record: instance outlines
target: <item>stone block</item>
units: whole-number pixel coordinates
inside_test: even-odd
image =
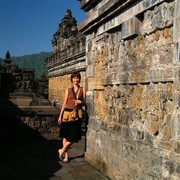
[[[90,90],[90,91],[94,89],[94,78],[89,78],[87,79],[88,83],[88,90]]]
[[[175,63],[179,63],[180,61],[180,46],[179,42],[176,42],[174,45],[174,61]]]
[[[180,30],[179,32],[180,26],[180,7],[179,9],[180,5],[180,1],[176,0],[175,3],[174,9],[175,7],[174,12],[174,18],[175,16],[174,23],[174,28],[173,26],[174,30],[173,39],[175,43],[178,42],[180,42]]]
[[[132,17],[132,18],[123,23],[122,24],[122,39],[128,39],[132,37],[137,36],[139,34],[140,30],[139,28],[140,28],[141,21],[136,17]]]
[[[93,64],[89,64],[88,66],[87,64],[86,74],[87,78],[95,76],[94,75],[94,65]]]

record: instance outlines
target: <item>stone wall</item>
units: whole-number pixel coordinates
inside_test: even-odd
[[[42,114],[37,114],[33,112],[32,111],[30,115],[27,113],[23,115],[20,116],[22,117],[18,117],[23,123],[32,129],[41,134],[41,136],[45,137],[47,139],[58,139],[59,137],[59,127],[57,123],[57,116],[58,118],[57,112],[53,112],[49,107],[49,112],[54,113],[53,115],[44,111],[46,113]]]
[[[86,60],[87,65],[86,69],[87,83],[87,100],[90,117],[87,135],[87,150],[85,154],[86,159],[94,166],[111,179],[180,179],[180,113],[179,109],[180,105],[180,69],[179,46],[179,35],[180,13],[179,9],[180,3],[176,0],[167,1],[161,0],[141,0],[137,1],[129,0],[122,1],[106,0],[102,1],[88,0],[81,0],[81,8],[87,12],[87,18],[80,26],[80,31],[86,35]]]

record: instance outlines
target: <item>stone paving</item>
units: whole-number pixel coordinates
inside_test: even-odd
[[[69,163],[64,163],[61,161],[59,161],[57,152],[61,145],[61,140],[47,139],[45,138],[36,131],[21,123],[17,119],[13,119],[9,116],[0,114],[1,119],[0,134],[0,141],[1,145],[0,150],[0,180],[32,180],[95,180],[106,180],[107,178],[105,177],[98,171],[87,162],[84,158],[84,148],[85,138],[84,135],[79,143],[73,144],[69,150],[70,158]],[[12,122],[13,126],[10,126]]]

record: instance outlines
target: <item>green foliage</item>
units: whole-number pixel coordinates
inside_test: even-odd
[[[13,64],[14,64],[20,67],[21,68],[33,68],[35,69],[35,73],[36,77],[40,76],[43,72],[47,72],[47,71],[44,66],[44,62],[46,58],[52,55],[52,52],[40,52],[40,53],[29,55],[22,56],[16,57],[11,57],[12,63]]]
[[[43,75],[45,75],[46,78],[48,78],[48,74],[46,70],[45,72],[39,74],[37,78],[39,80],[41,80]]]

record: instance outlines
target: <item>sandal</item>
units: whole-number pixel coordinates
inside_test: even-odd
[[[63,161],[64,163],[68,163],[68,158],[64,158]]]
[[[64,160],[63,159],[61,151],[61,149],[58,150],[59,156],[60,161]]]

